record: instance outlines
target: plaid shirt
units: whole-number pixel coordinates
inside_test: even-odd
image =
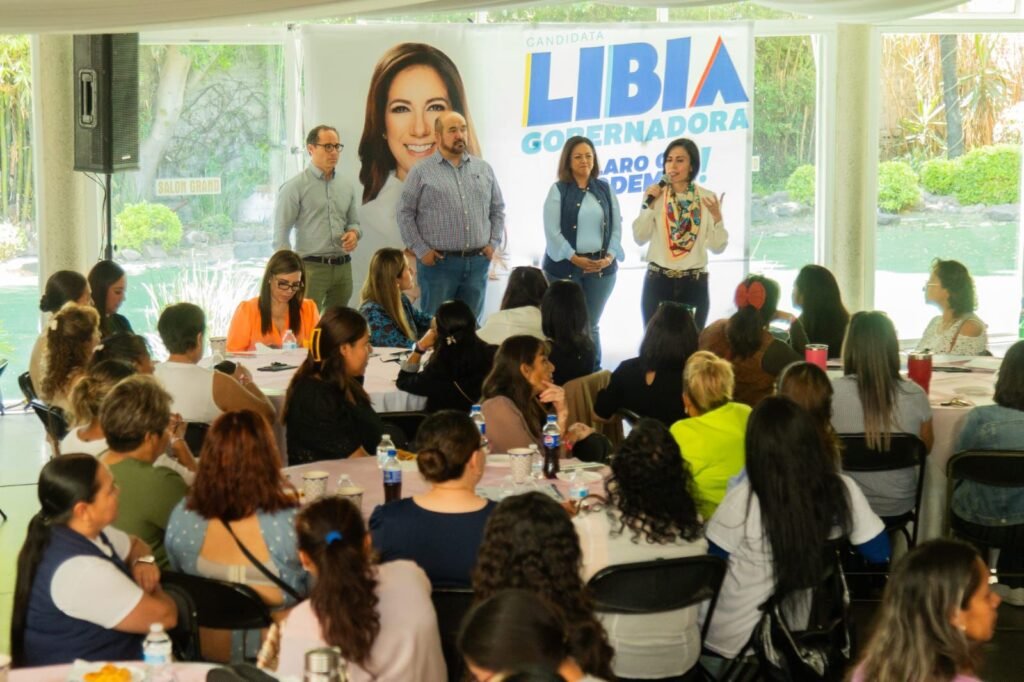
[[[483,248],[489,245],[496,248],[502,240],[504,229],[504,202],[492,168],[483,160],[464,152],[460,166],[452,166],[439,151],[415,165],[406,177],[398,209],[398,221],[403,241],[420,259],[431,250],[452,251]]]

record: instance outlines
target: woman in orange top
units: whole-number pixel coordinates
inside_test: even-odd
[[[279,250],[271,257],[266,266],[259,296],[242,302],[236,310],[232,319],[227,338],[227,351],[232,352],[253,351],[257,342],[280,349],[285,330],[292,330],[300,346],[308,347],[309,335],[319,320],[319,313],[315,301],[304,297],[306,277],[301,257],[295,252],[288,250]]]

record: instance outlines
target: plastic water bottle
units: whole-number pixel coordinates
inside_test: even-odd
[[[148,679],[154,682],[169,682],[177,680],[169,668],[172,661],[172,642],[161,623],[155,623],[150,625],[150,630],[143,643],[143,659],[149,671]]]
[[[534,443],[530,443],[529,448],[531,451],[531,476],[535,479],[540,479],[543,475],[542,471],[543,465],[543,458],[539,451],[538,446]]]
[[[555,415],[548,415],[547,422],[542,431],[544,447],[543,473],[546,478],[554,480],[560,469],[559,457],[561,441],[561,432]]]
[[[570,476],[569,495],[570,500],[579,504],[586,498],[589,492],[582,473],[579,469],[575,469]]]
[[[482,436],[486,434],[486,424],[485,419],[482,413],[482,409],[480,405],[473,405],[470,414],[471,418]]]
[[[397,452],[393,449],[390,450],[383,468],[384,501],[387,503],[401,499],[402,477],[402,472],[400,464],[397,459]]]
[[[297,338],[291,329],[287,329],[282,338],[282,348],[285,350],[294,350],[298,348]]]
[[[378,466],[382,470],[389,456],[389,454],[393,454],[397,455],[397,449],[389,434],[385,433],[377,447],[376,454]]]

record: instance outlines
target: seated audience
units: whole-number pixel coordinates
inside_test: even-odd
[[[375,561],[360,511],[347,499],[327,496],[308,506],[299,513],[296,524],[300,560],[315,580],[309,599],[294,607],[280,628],[280,651],[277,672],[282,675],[299,676],[303,674],[305,653],[311,649],[328,646],[337,647],[346,663],[348,682],[405,682],[444,682],[447,678],[436,617],[431,598],[431,585],[423,571],[412,562],[399,560],[379,564]]]
[[[556,384],[563,385],[570,380],[593,373],[596,369],[596,347],[590,335],[591,328],[587,315],[586,301],[581,286],[570,280],[559,280],[551,283],[541,301],[542,329],[550,344],[549,356],[555,367],[553,377]]]
[[[68,664],[78,659],[89,661],[121,661],[141,659],[143,638],[154,622],[171,629],[178,622],[175,603],[160,587],[160,570],[152,563],[152,552],[146,543],[111,526],[118,514],[118,488],[109,470],[91,455],[75,454],[50,460],[41,470],[37,489],[41,509],[30,519],[27,535],[18,556],[11,625],[11,654],[15,668]]]
[[[155,371],[155,365],[152,359],[150,348],[145,337],[127,332],[118,332],[101,340],[100,344],[95,349],[90,362],[90,366],[109,360],[121,361],[133,365],[137,372],[141,374],[152,375]]]
[[[487,523],[473,578],[475,600],[480,603],[504,589],[515,588],[530,590],[550,603],[568,628],[568,646],[570,653],[585,673],[610,680],[614,679],[610,664],[614,653],[603,627],[595,616],[592,603],[582,579],[582,554],[577,533],[567,513],[555,500],[540,491],[505,498],[498,506]]]
[[[40,385],[35,387],[40,398],[48,403],[65,411],[69,410],[69,396],[74,385],[84,374],[92,354],[99,341],[99,317],[91,307],[70,303],[60,309],[50,320],[48,324],[43,380]]]
[[[257,343],[274,348],[282,348],[283,337],[288,330],[292,331],[299,347],[308,347],[310,333],[320,317],[315,300],[305,298],[306,282],[305,268],[301,257],[292,250],[278,250],[268,261],[264,271],[258,296],[241,302],[232,317],[227,336],[226,347],[229,352],[255,351]]]
[[[557,610],[535,593],[525,589],[504,589],[474,606],[467,614],[461,628],[458,645],[474,680],[517,680],[573,682],[598,682],[596,678],[585,674],[574,656],[566,635],[568,629]]]
[[[417,466],[431,488],[425,493],[376,507],[368,522],[381,562],[407,558],[417,563],[426,573],[434,587],[468,587],[486,522],[496,505],[474,492],[484,473],[486,454],[480,433],[467,413],[447,410],[429,416],[420,426],[416,439],[418,449]]]
[[[800,361],[787,366],[778,377],[777,395],[788,397],[809,413],[814,421],[824,448],[833,454],[837,465],[841,466],[841,447],[838,435],[832,425],[832,405],[834,389],[828,375],[816,364]]]
[[[159,334],[169,353],[167,361],[159,364],[154,371],[156,377],[172,397],[174,410],[187,422],[209,424],[223,412],[247,409],[253,410],[271,422],[275,420],[274,407],[254,382],[251,374],[242,364],[237,364],[232,375],[199,365],[203,355],[205,328],[205,316],[201,308],[191,303],[179,303],[167,307],[161,314],[158,323]]]
[[[222,414],[211,426],[205,438],[195,485],[172,512],[166,532],[166,546],[171,568],[188,574],[250,585],[273,610],[289,608],[307,593],[307,576],[298,559],[294,526],[299,501],[288,490],[280,469],[281,459],[268,423],[253,411],[244,410]],[[203,659],[240,662],[259,649],[259,631],[237,631],[234,636],[227,630],[204,630],[202,634]],[[288,585],[292,593],[283,589],[278,582]],[[259,562],[259,567],[247,556],[247,552]]]
[[[91,289],[93,304],[100,317],[100,329],[102,338],[118,332],[134,332],[126,317],[117,312],[126,299],[127,277],[123,268],[112,260],[102,260],[95,264],[88,274],[88,282]]]
[[[988,568],[973,546],[954,540],[936,539],[917,546],[898,562],[888,579],[873,629],[858,665],[851,678],[852,682],[903,682],[909,680],[933,680],[937,682],[979,682],[983,645],[994,637],[1000,599],[990,586]]]
[[[693,480],[668,429],[657,420],[645,418],[636,425],[610,461],[611,474],[605,483],[607,509],[582,509],[574,520],[583,555],[582,578],[587,581],[607,566],[707,554],[707,546],[693,493]],[[697,605],[683,609],[643,615],[598,613],[615,653],[612,668],[619,679],[657,679],[681,676],[696,664],[701,647]]]
[[[478,333],[479,337],[489,344],[499,345],[507,338],[518,335],[530,335],[541,339],[545,338],[543,330],[540,306],[548,285],[542,271],[538,268],[527,266],[517,266],[510,273],[499,311],[492,314],[487,318]]]
[[[806,589],[818,585],[823,574],[824,548],[830,538],[845,537],[871,562],[883,562],[889,559],[889,542],[882,522],[871,510],[855,482],[838,473],[832,455],[823,448],[811,416],[789,398],[772,396],[761,401],[751,414],[746,434],[746,478],[730,489],[705,528],[711,554],[727,559],[728,567],[704,646],[724,658],[733,658],[742,651],[762,613],[757,607],[774,595],[787,613],[795,614],[806,601]],[[794,621],[789,625],[798,630],[805,624]]]
[[[379,347],[408,348],[431,327],[430,315],[415,309],[405,292],[411,290],[415,283],[414,274],[401,250],[393,248],[383,248],[373,254],[361,295],[362,302],[359,311],[367,320],[370,328],[370,344]]]
[[[775,281],[759,275],[751,275],[738,285],[734,296],[737,312],[729,319],[715,321],[700,334],[700,349],[711,351],[732,363],[735,377],[734,400],[752,406],[772,393],[775,378],[785,366],[802,358],[787,343],[775,338],[767,329],[776,315],[780,289]]]
[[[683,370],[690,355],[697,350],[698,342],[697,330],[690,310],[682,304],[671,302],[662,302],[648,324],[637,357],[622,362],[613,373],[609,385],[598,393],[594,407],[595,415],[606,420],[611,419],[619,409],[628,409],[641,416],[652,417],[669,426],[686,417],[683,404],[680,398],[683,392]]]
[[[54,272],[47,280],[40,300],[39,309],[44,313],[48,313],[47,321],[68,302],[74,302],[81,306],[91,305],[91,293],[86,278],[78,272],[67,270]],[[30,355],[29,374],[35,391],[42,397],[39,393],[45,373],[46,344],[49,328],[45,323],[43,329],[35,341]]]
[[[468,412],[472,406],[480,402],[483,381],[492,368],[496,347],[483,341],[476,335],[476,318],[466,303],[460,300],[442,302],[435,314],[434,323],[413,347],[413,351],[402,365],[396,384],[398,389],[427,398],[426,411],[430,413],[443,409],[452,409]],[[433,353],[427,362],[421,366],[422,355],[433,348]]]
[[[842,345],[850,317],[842,301],[840,290],[833,274],[825,267],[813,264],[804,266],[798,274],[793,286],[792,303],[802,311],[797,319],[800,324],[806,338],[793,338],[790,343],[798,354],[803,354],[807,343],[828,345],[828,358],[841,358]]]
[[[916,349],[927,350],[935,354],[962,355],[976,355],[987,354],[987,326],[974,312],[977,306],[974,282],[966,267],[957,261],[934,259],[930,276],[924,290],[926,302],[936,305],[942,313],[930,321]]]
[[[725,495],[728,482],[743,469],[745,461],[745,436],[751,408],[745,404],[731,401],[734,383],[731,364],[707,351],[696,351],[687,361],[684,376],[683,404],[690,418],[678,421],[671,428],[671,432],[693,476],[700,512],[704,520],[709,519]]]
[[[100,414],[100,426],[107,439],[108,449],[101,459],[109,468],[120,491],[120,513],[114,524],[118,529],[139,537],[151,547],[161,569],[169,566],[163,539],[171,512],[187,491],[187,485],[179,474],[166,468],[153,466],[154,461],[166,450],[169,442],[180,437],[171,421],[171,397],[153,378],[140,375],[127,378],[115,385],[103,402]]]
[[[1000,547],[997,565],[1000,583],[994,586],[1006,602],[1024,607],[1024,498],[1024,488],[992,486],[964,480],[953,491],[951,521],[953,529],[968,533],[975,538],[987,538]],[[1024,341],[1018,341],[1007,351],[998,374],[994,396],[995,404],[973,408],[968,414],[959,435],[955,451],[972,450],[1019,450],[1024,448]]]
[[[883,313],[863,311],[853,314],[843,351],[843,377],[832,380],[834,390],[832,425],[838,434],[864,434],[868,447],[884,452],[890,448],[892,434],[906,433],[920,436],[929,451],[933,443],[932,413],[927,394],[914,382],[901,377],[897,336],[891,320]],[[913,509],[916,495],[916,466],[892,471],[866,472],[849,472],[849,477],[855,480],[863,491],[875,512],[884,517],[901,515]]]
[[[283,412],[283,419],[287,428],[287,445],[290,464],[296,464],[328,459],[366,456],[375,450],[384,433],[389,433],[394,440],[404,442],[394,428],[388,425],[377,415],[362,384],[371,351],[369,328],[365,318],[352,308],[336,306],[326,309],[312,335],[308,356],[292,378],[287,391]]]

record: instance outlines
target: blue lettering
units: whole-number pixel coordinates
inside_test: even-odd
[[[604,136],[604,144],[621,144],[622,134],[622,125],[617,123],[610,123],[605,125]]]
[[[631,193],[641,192],[645,189],[642,184],[644,176],[642,175],[633,175],[629,177],[628,184],[629,189],[627,190]]]
[[[526,154],[534,154],[540,151],[541,146],[540,139],[540,133],[536,132],[532,132],[525,135],[522,140],[522,151]]]
[[[638,142],[643,142],[643,121],[627,121],[625,125],[625,143]]]
[[[690,60],[691,39],[687,37],[667,41],[664,80],[664,90],[662,102],[662,111],[667,111],[685,108],[688,88],[688,80]]]
[[[686,129],[686,118],[683,116],[673,116],[668,119],[668,136],[674,138],[683,135]]]
[[[638,156],[634,161],[634,168],[638,171],[645,171],[648,166],[648,157],[644,156]]]
[[[724,132],[726,128],[727,113],[721,110],[717,110],[710,113],[710,125],[709,132]]]
[[[649,111],[657,102],[660,94],[661,82],[654,70],[658,62],[658,54],[654,47],[646,43],[630,43],[609,48],[610,78],[607,108],[607,117],[638,115]]]
[[[735,112],[729,128],[730,131],[738,128],[747,129],[749,128],[749,123],[746,114],[745,108],[738,108]]]
[[[602,125],[592,125],[587,127],[587,136],[595,146],[603,144],[601,139],[602,131]]]
[[[604,47],[581,48],[580,54],[579,70],[576,101],[576,109],[575,120],[580,121],[600,118],[601,107],[602,80],[604,68]]]
[[[654,139],[664,139],[664,131],[662,123],[660,119],[651,120],[645,140],[646,141],[650,141]]]
[[[544,135],[543,143],[545,151],[553,152],[557,152],[561,150],[564,145],[565,137],[563,132],[559,130],[552,130]]]
[[[610,159],[607,163],[605,167],[601,172],[604,175],[609,175],[619,173],[618,169],[617,164],[615,159]]]
[[[717,97],[721,95],[723,102],[729,104],[749,101],[724,42],[719,37],[703,76],[690,102],[690,106],[709,106],[714,104]]]
[[[615,176],[610,179],[610,184],[613,190],[617,194],[621,194],[625,192],[627,183],[625,179],[619,176]]]
[[[551,124],[571,121],[573,101],[571,97],[567,97],[549,100],[548,95],[550,87],[551,53],[547,52],[530,54],[530,76],[528,106],[526,125],[530,126]]]
[[[689,128],[691,133],[696,134],[702,133],[707,129],[708,123],[708,117],[706,113],[702,112],[698,112],[691,115],[689,119]]]
[[[621,161],[620,168],[620,172],[625,173],[630,173],[633,169],[633,165],[632,160],[628,157],[624,157]]]

